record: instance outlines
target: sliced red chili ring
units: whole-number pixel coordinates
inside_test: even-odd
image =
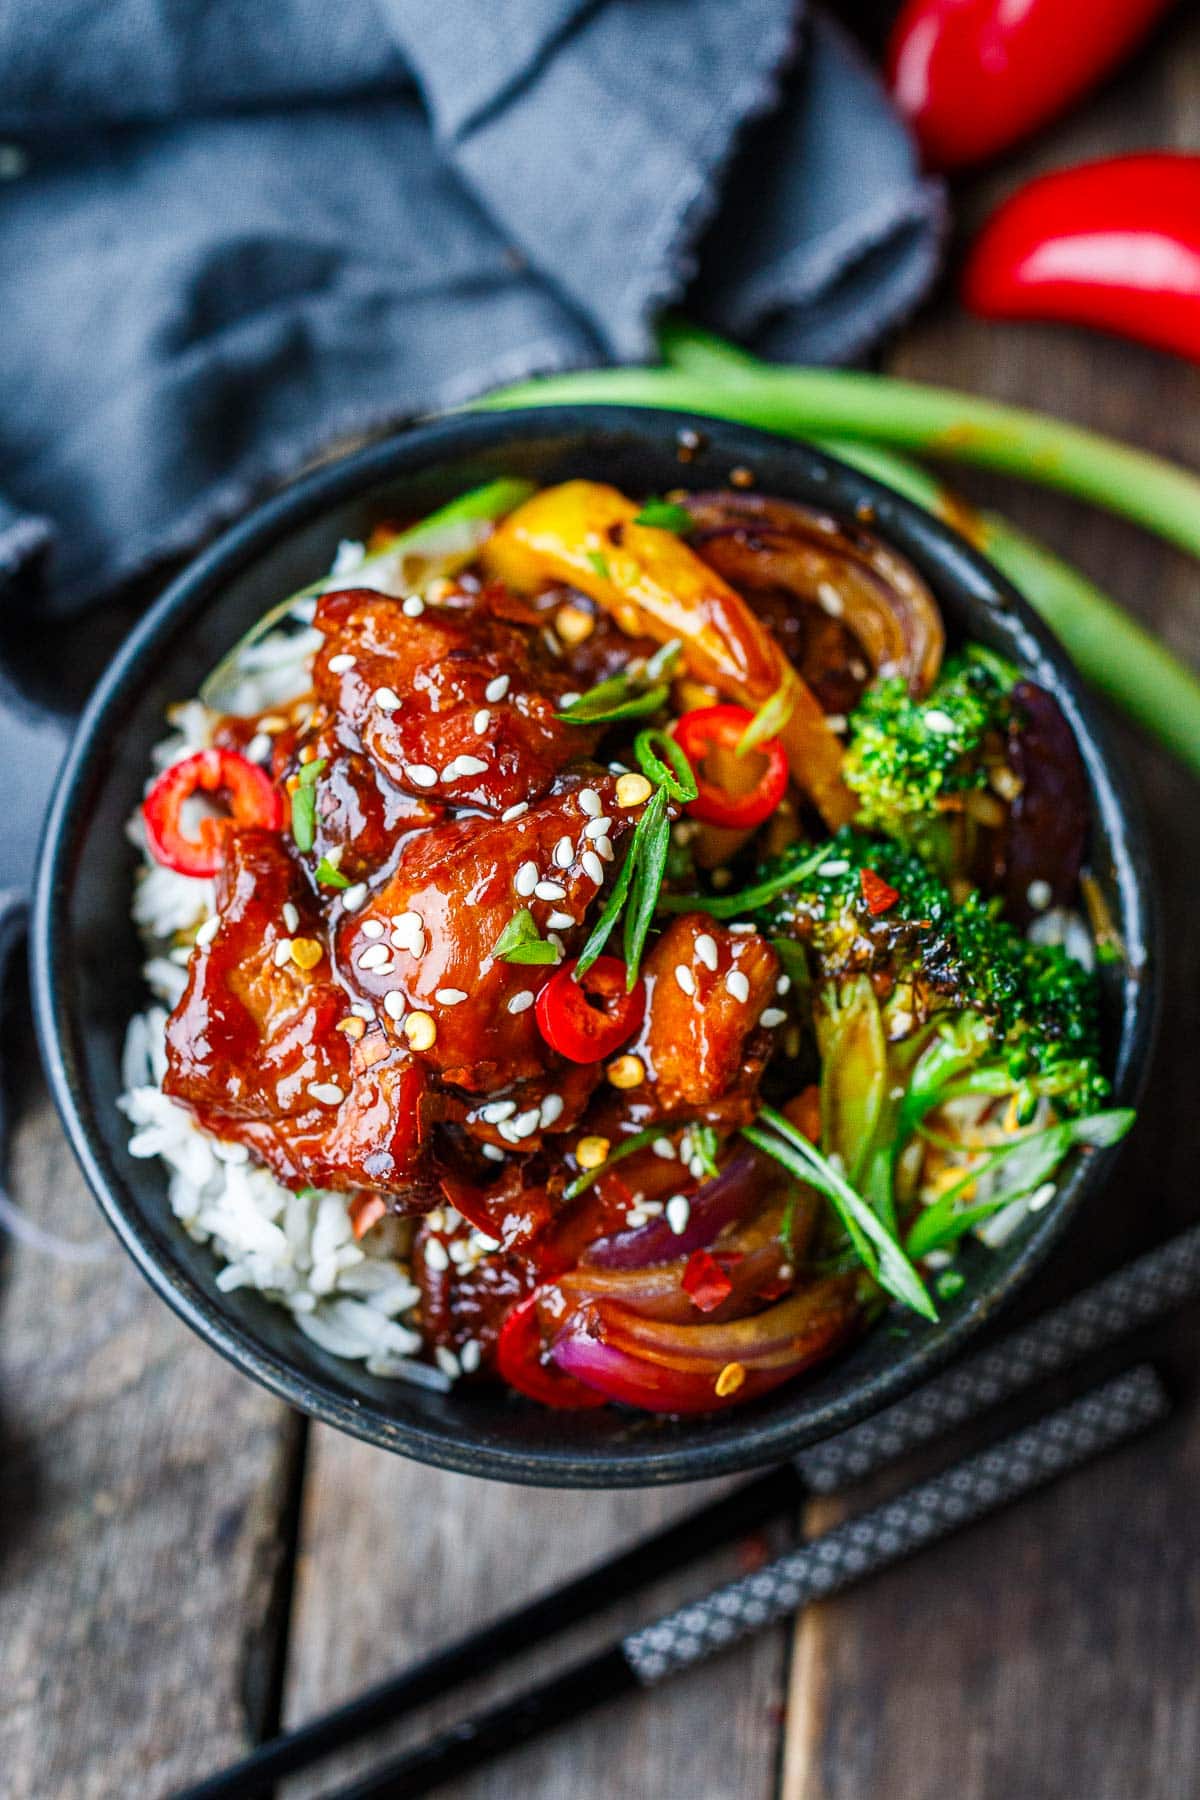
[[[626,992],[627,966],[621,959],[602,955],[576,979],[577,960],[564,963],[539,990],[534,1014],[541,1034],[550,1047],[571,1061],[583,1064],[600,1061],[610,1055],[635,1032],[645,1015],[645,983],[639,978],[630,992]]]
[[[517,1391],[543,1404],[560,1409],[594,1408],[605,1404],[605,1397],[555,1366],[542,1361],[543,1346],[537,1311],[542,1290],[538,1289],[519,1301],[506,1316],[499,1332],[496,1348],[496,1366],[501,1378]]]
[[[746,831],[764,822],[777,809],[787,789],[789,773],[786,751],[778,738],[769,738],[738,757],[736,748],[755,717],[748,709],[732,704],[721,704],[692,710],[676,722],[672,732],[693,771],[698,789],[697,797],[686,805],[686,813],[707,823]]]
[[[181,874],[202,877],[216,875],[223,861],[223,841],[231,823],[279,829],[283,822],[283,798],[264,771],[239,753],[227,749],[210,748],[195,753],[170,766],[153,784],[142,805],[148,847],[157,862]],[[199,793],[223,797],[229,807],[228,817],[207,817],[200,820],[194,837],[184,832],[181,814],[185,802]]]

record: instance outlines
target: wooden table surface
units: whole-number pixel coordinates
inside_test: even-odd
[[[103,1228],[38,1081],[28,1023],[15,1016],[7,1030],[25,1077],[12,1185],[20,1203],[51,1232],[101,1249],[96,1260],[66,1262],[11,1245],[0,1254],[0,1793],[11,1800],[164,1795],[283,1723],[295,1722],[698,1502],[701,1489],[590,1494],[512,1489],[436,1472],[308,1425],[205,1348],[152,1294]],[[703,1800],[1186,1800],[1200,1791],[1200,1525],[1200,1414],[1185,1401],[1200,1317],[1193,1309],[1155,1340],[1182,1380],[1185,1403],[1169,1428],[851,1595],[821,1606],[649,1697],[611,1707],[455,1789],[463,1800],[624,1796]],[[1165,901],[1166,1016],[1148,1100],[1111,1191],[1075,1231],[1038,1291],[1060,1293],[1197,1216],[1200,819],[1193,782],[1119,723],[1115,738],[1146,798]],[[911,326],[885,358],[895,371],[1045,408],[1200,465],[1200,369],[1068,330],[983,327],[942,299]],[[1200,17],[1188,6],[1116,83],[1034,147],[959,195],[961,226],[1031,171],[1118,149],[1200,145]],[[1077,562],[1200,668],[1198,569],[1134,530],[1047,495],[975,477],[964,483]],[[698,1591],[754,1545],[661,1587],[655,1602]],[[825,1501],[801,1523],[809,1531],[836,1511]]]

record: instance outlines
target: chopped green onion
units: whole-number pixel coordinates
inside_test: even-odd
[[[715,896],[696,894],[663,896],[660,905],[662,910],[672,912],[704,911],[717,918],[731,918],[755,910],[776,895],[799,883],[831,855],[830,845],[826,843],[814,850],[810,856],[756,885],[729,895]]]
[[[298,850],[305,854],[312,850],[315,837],[316,805],[315,787],[320,775],[327,766],[327,758],[318,758],[300,767],[298,784],[291,796],[291,822],[293,838]]]
[[[743,756],[768,739],[778,736],[790,717],[793,706],[793,693],[780,687],[760,706],[736,745],[735,755]]]
[[[563,1190],[563,1198],[568,1201],[574,1199],[608,1171],[611,1166],[650,1144],[663,1134],[663,1125],[657,1124],[621,1140],[617,1146],[610,1150],[604,1161],[593,1168],[579,1173]]]
[[[320,885],[342,890],[349,888],[352,884],[328,855],[321,858],[316,867],[315,878]]]
[[[682,649],[679,639],[662,647],[640,667],[631,667],[599,683],[556,715],[560,719],[571,724],[584,725],[647,716],[661,710],[669,698],[667,682]]]
[[[669,732],[655,728],[645,728],[635,738],[635,755],[640,767],[649,779],[665,788],[671,798],[684,805],[697,799],[698,787],[694,773],[680,746]],[[661,746],[665,759],[658,752],[657,746]]]
[[[521,909],[508,922],[492,950],[492,955],[507,962],[519,964],[555,964],[559,958],[559,951],[555,945],[542,939],[529,909]]]
[[[685,506],[661,500],[649,500],[632,522],[637,525],[651,527],[668,531],[678,535],[685,535],[694,528],[696,521]]]
[[[611,571],[607,559],[603,553],[590,550],[587,554],[587,560],[593,569],[602,579],[607,581],[611,580]]]

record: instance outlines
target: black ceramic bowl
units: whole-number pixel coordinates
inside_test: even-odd
[[[1056,695],[1074,727],[1091,780],[1094,811],[1092,861],[1129,951],[1128,967],[1106,969],[1106,1026],[1116,1097],[1129,1099],[1147,1058],[1153,1011],[1145,853],[1140,819],[1063,653],[1004,580],[951,531],[883,488],[804,445],[713,422],[631,409],[584,407],[463,416],[427,425],[315,472],[228,532],[175,582],[123,646],[85,712],[63,773],[45,835],[37,888],[33,948],[37,1025],[56,1101],[86,1175],[114,1228],[149,1280],[188,1323],[239,1367],[306,1412],[380,1445],[452,1469],[520,1482],[599,1487],[698,1478],[769,1462],[848,1425],[901,1395],[966,1341],[1045,1257],[1085,1198],[1097,1200],[1112,1154],[1100,1151],[1065,1177],[1056,1205],[1032,1218],[996,1253],[973,1256],[966,1286],[934,1326],[906,1317],[904,1336],[877,1327],[850,1352],[754,1404],[710,1418],[663,1419],[610,1408],[567,1414],[469,1386],[446,1396],[379,1379],[323,1353],[299,1333],[285,1313],[251,1291],[218,1292],[212,1253],[190,1241],[170,1214],[161,1167],[129,1157],[118,1100],[122,1038],[131,1013],[143,1006],[139,946],[128,914],[135,859],[122,827],[138,800],[166,704],[195,693],[207,671],[269,605],[326,570],[340,538],[361,538],[381,515],[416,517],[471,485],[505,472],[547,483],[573,476],[601,477],[635,494],[724,484],[737,464],[754,470],[760,490],[815,504],[846,520],[870,507],[879,530],[925,572],[952,631],[993,645]],[[682,461],[679,433],[698,431],[701,448]]]

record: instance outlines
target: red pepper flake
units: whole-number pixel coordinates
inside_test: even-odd
[[[871,869],[864,868],[860,870],[860,885],[863,898],[872,916],[878,916],[886,912],[897,903],[900,896],[898,892]]]
[[[682,1287],[699,1311],[707,1313],[719,1307],[732,1291],[733,1282],[713,1256],[705,1249],[694,1251],[690,1256],[682,1277]]]

